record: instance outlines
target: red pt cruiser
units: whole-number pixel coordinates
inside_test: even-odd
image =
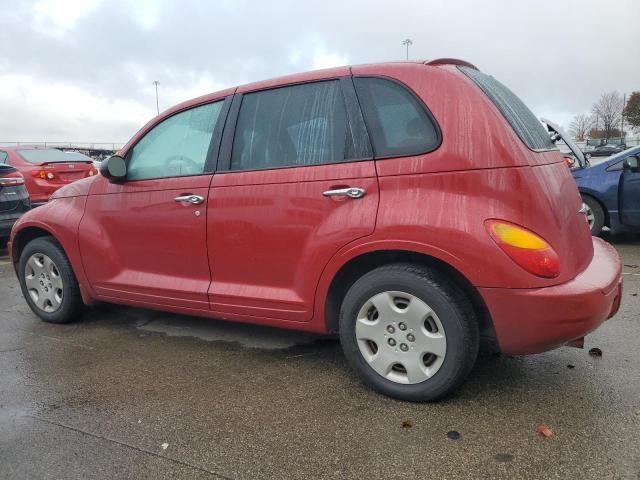
[[[617,312],[621,295],[621,263],[613,247],[590,235],[578,191],[563,158],[531,111],[507,87],[465,62],[447,59],[423,63],[409,62],[347,67],[306,73],[229,89],[180,104],[152,120],[115,156],[102,163],[102,175],[81,180],[58,190],[48,204],[23,216],[12,231],[10,250],[26,302],[45,321],[63,323],[77,319],[84,304],[102,301],[313,332],[339,332],[345,356],[365,383],[385,395],[412,401],[436,400],[456,388],[471,371],[482,343],[512,355],[542,352],[581,338]]]

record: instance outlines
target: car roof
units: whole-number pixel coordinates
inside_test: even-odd
[[[286,85],[350,75],[352,67],[366,66],[370,67],[396,65],[409,65],[434,67],[449,66],[453,65],[469,67],[477,70],[476,66],[464,60],[452,58],[439,58],[432,60],[414,60],[404,61],[382,62],[358,65],[350,65],[326,69],[307,71],[244,84],[208,94],[188,100],[177,105],[160,114],[163,117],[192,106],[198,105],[222,98],[234,93],[240,93]]]

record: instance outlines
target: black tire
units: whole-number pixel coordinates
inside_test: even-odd
[[[60,245],[52,237],[39,237],[28,243],[23,250],[20,257],[18,271],[22,292],[29,306],[36,315],[46,322],[62,324],[78,320],[83,310],[83,304],[77,280],[67,257]],[[38,307],[28,291],[25,278],[27,263],[30,257],[35,254],[44,254],[52,260],[58,272],[64,288],[60,305],[54,312],[48,312]]]
[[[342,348],[349,363],[355,369],[363,383],[382,394],[406,401],[434,401],[440,399],[454,391],[465,380],[475,363],[479,348],[479,332],[477,319],[470,302],[464,293],[454,284],[441,275],[420,266],[411,264],[391,264],[373,270],[363,276],[354,283],[344,298],[340,312],[339,327]],[[439,369],[428,379],[419,383],[405,384],[387,379],[371,367],[361,353],[356,336],[356,321],[358,313],[368,300],[377,294],[386,291],[405,292],[426,303],[437,315],[446,335],[446,353]]]
[[[591,233],[593,236],[597,236],[600,234],[605,223],[605,214],[603,209],[600,203],[594,198],[588,195],[582,195],[582,200],[589,208],[593,214],[594,219],[592,224],[590,226]]]

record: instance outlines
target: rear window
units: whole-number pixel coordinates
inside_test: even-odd
[[[354,77],[354,82],[357,94],[360,101],[376,158],[395,156],[405,156],[421,154],[435,149],[440,143],[439,133],[425,108],[415,96],[399,83],[386,79],[374,77]]]
[[[463,66],[458,68],[467,76],[486,94],[499,110],[523,142],[532,150],[551,150],[556,148],[542,124],[531,111],[517,96],[501,83],[492,77],[472,68]]]
[[[56,162],[70,162],[79,161],[79,159],[65,152],[55,149],[23,149],[18,151],[19,155],[26,161],[30,163],[37,164]],[[83,161],[91,161],[87,159]]]
[[[67,151],[65,152],[64,152],[68,159],[77,161],[88,162],[93,162],[92,158],[82,153],[74,151]]]

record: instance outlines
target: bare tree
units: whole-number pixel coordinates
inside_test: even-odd
[[[592,117],[584,113],[580,113],[574,117],[570,125],[570,132],[574,139],[580,142],[584,141],[588,133],[593,125]]]
[[[598,119],[598,130],[602,131],[607,138],[611,137],[620,125],[623,106],[623,100],[619,93],[615,91],[603,94],[598,101],[592,108],[592,115]]]

